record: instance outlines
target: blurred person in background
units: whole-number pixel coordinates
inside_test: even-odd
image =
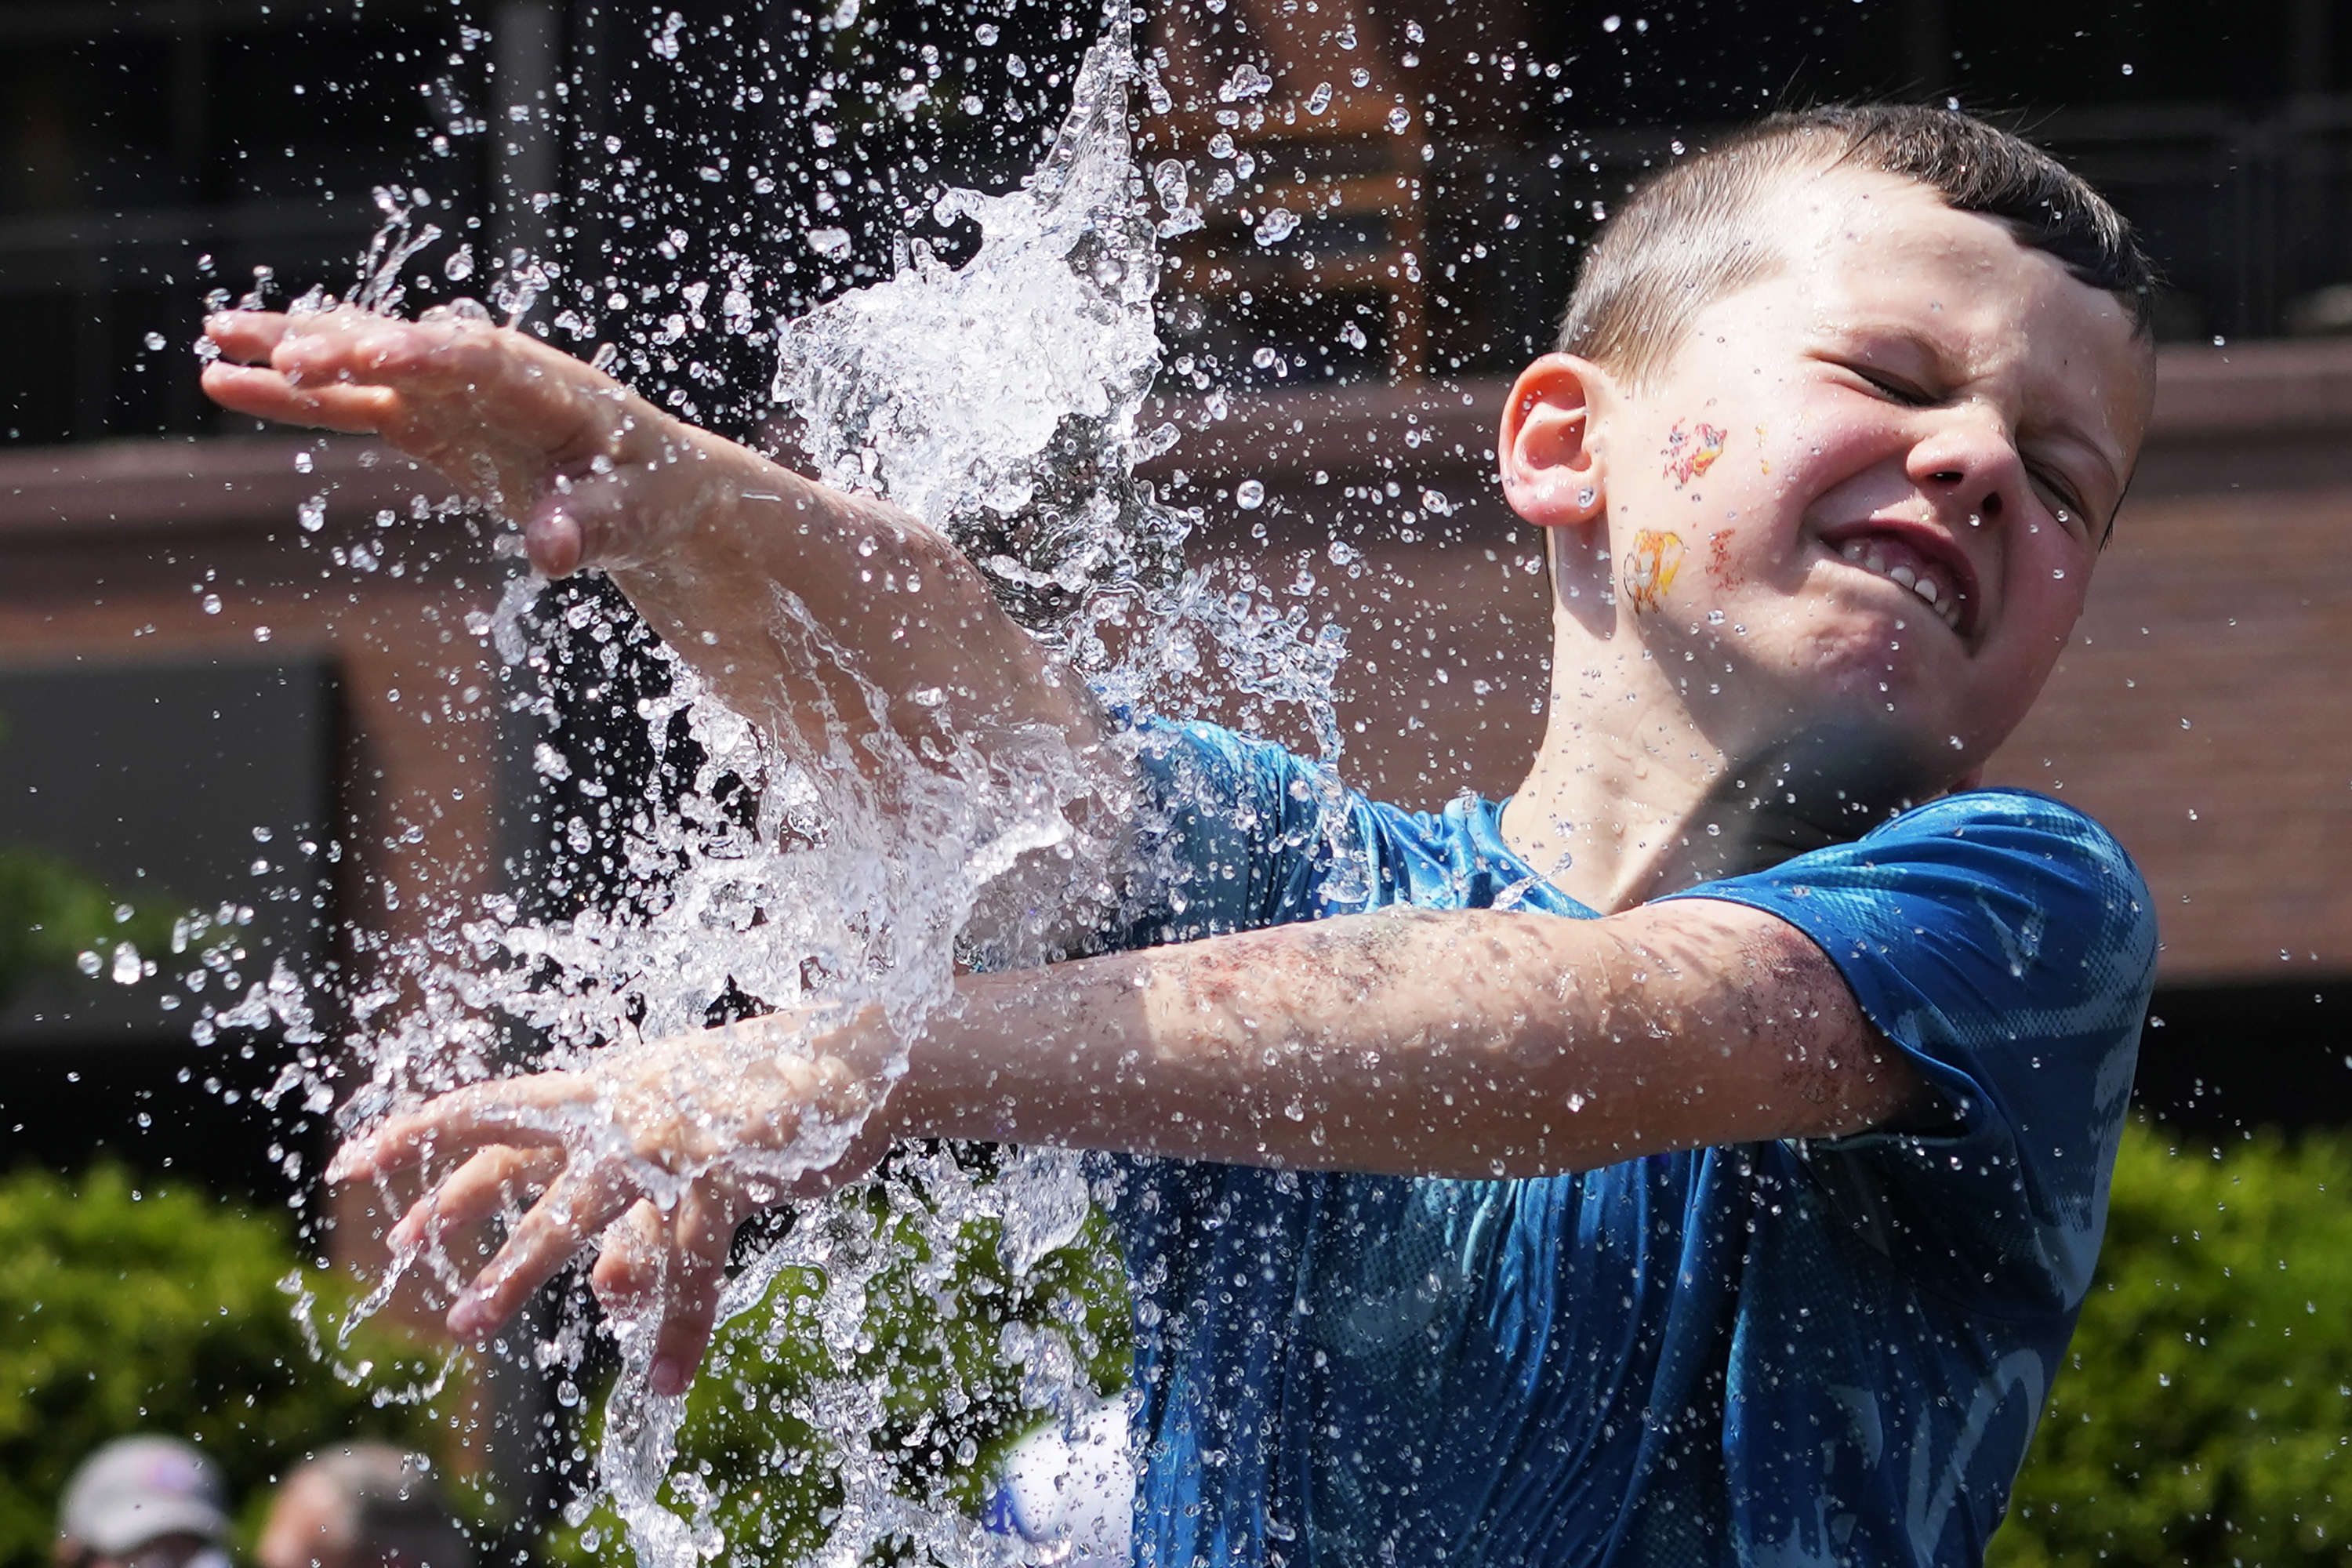
[[[356,1442],[307,1460],[286,1478],[273,1504],[256,1552],[260,1568],[471,1568],[472,1550],[423,1456],[383,1443]]]
[[[219,1469],[194,1446],[177,1438],[150,1435],[121,1438],[102,1446],[83,1461],[68,1481],[60,1507],[56,1557],[60,1568],[230,1568],[225,1545],[229,1527],[226,1489]]]

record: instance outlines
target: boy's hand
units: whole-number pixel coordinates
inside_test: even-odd
[[[225,406],[266,419],[380,436],[394,447],[432,466],[521,528],[532,565],[549,576],[564,576],[585,565],[624,567],[658,559],[694,523],[719,479],[709,437],[667,416],[594,368],[520,331],[465,320],[407,321],[346,308],[305,316],[232,311],[209,318],[205,331],[222,353],[202,374],[204,391]]]
[[[393,1178],[414,1167],[443,1173],[386,1237],[395,1257],[506,1210],[524,1194],[535,1200],[447,1313],[452,1333],[478,1338],[514,1315],[538,1288],[592,1244],[599,1249],[591,1281],[609,1310],[649,1325],[654,1336],[650,1378],[656,1394],[672,1394],[686,1387],[709,1341],[734,1230],[751,1212],[790,1197],[812,1197],[868,1172],[888,1144],[871,1064],[876,1029],[856,1024],[820,1039],[813,1058],[775,1048],[800,1029],[788,1014],[614,1052],[589,1072],[545,1072],[470,1086],[439,1097],[342,1147],[327,1173],[332,1183]],[[816,1140],[805,1170],[792,1156],[811,1133]],[[841,1147],[840,1127],[863,1118]]]
[[[300,316],[236,311],[211,317],[206,329],[223,355],[204,370],[204,389],[223,405],[265,418],[377,436],[444,473],[521,528],[532,566],[550,576],[601,566],[724,703],[772,733],[794,731],[804,716],[866,713],[866,690],[834,679],[844,668],[892,700],[887,723],[917,742],[950,721],[983,743],[1043,724],[1089,748],[1107,728],[1085,683],[1003,614],[981,574],[940,531],[871,497],[839,494],[731,442],[668,416],[604,373],[525,334],[483,322],[445,319],[412,322],[342,309]],[[800,626],[780,626],[780,595],[831,644],[825,668],[812,668]],[[916,692],[948,692],[949,710],[913,700]]]

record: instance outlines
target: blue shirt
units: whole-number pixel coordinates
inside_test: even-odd
[[[1113,1160],[1113,1207],[1135,1285],[1140,1458],[1135,1556],[1145,1568],[1619,1563],[1976,1563],[2000,1515],[2092,1274],[2157,947],[2146,886],[2115,840],[2077,811],[2029,793],[1980,790],[1916,808],[1853,842],[1688,892],[1769,911],[1810,935],[1840,969],[1866,1014],[1941,1092],[1954,1117],[1941,1132],[1772,1142],[1648,1156],[1586,1173],[1510,1180],[1411,1179],[1141,1160]],[[1145,725],[1141,740],[1163,895],[1132,941],[1182,940],[1402,903],[1592,918],[1502,842],[1496,805],[1465,798],[1434,816],[1370,804],[1294,755],[1207,726]]]

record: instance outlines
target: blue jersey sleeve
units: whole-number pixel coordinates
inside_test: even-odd
[[[1864,1239],[1925,1288],[1969,1310],[2019,1318],[2074,1310],[2087,1289],[2104,1226],[2108,1180],[2125,1114],[2158,947],[2152,905],[2142,878],[2115,839],[2079,812],[2025,792],[1979,790],[1911,811],[1853,844],[1800,856],[1767,872],[1716,882],[1677,896],[1728,900],[1776,915],[1807,933],[1837,965],[1868,1018],[1914,1061],[1950,1107],[1951,1123],[1934,1133],[1874,1132],[1800,1145],[1803,1163]]]
[[[1213,725],[1147,719],[1135,721],[1130,737],[1145,787],[1144,855],[1150,887],[1125,946],[1192,940],[1326,915],[1349,904],[1367,827],[1365,806],[1329,772],[1272,743],[1252,740]]]

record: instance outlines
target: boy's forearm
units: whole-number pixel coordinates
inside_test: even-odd
[[[968,735],[1021,724],[1046,723],[1083,744],[1100,738],[1103,720],[1089,690],[1001,611],[977,572],[942,535],[879,500],[835,491],[725,439],[690,429],[678,479],[689,518],[656,559],[613,564],[610,574],[649,622],[732,709],[768,720],[824,705],[858,724],[867,705],[861,680],[886,704],[888,722],[909,738],[946,727]]]
[[[991,1138],[1282,1166],[1483,1177],[1583,1169],[1659,1150],[1856,1131],[1895,1115],[1919,1092],[1916,1072],[1877,1037],[1820,950],[1783,923],[1733,905],[1688,901],[1594,922],[1488,911],[1393,911],[1306,924],[962,982],[955,1015],[932,1020],[890,1105],[894,1128],[904,1133]]]

